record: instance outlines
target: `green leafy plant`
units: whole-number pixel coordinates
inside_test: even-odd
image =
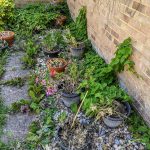
[[[68,66],[67,70],[67,74],[64,74],[63,77],[63,91],[69,94],[75,93],[77,92],[77,88],[79,84],[79,79],[81,74],[80,74],[81,72],[79,70],[79,65],[78,67],[77,63],[73,62]]]
[[[146,148],[149,150],[150,148],[150,129],[146,124],[143,119],[138,115],[136,111],[133,111],[130,117],[131,118],[128,118],[129,129],[133,134],[133,138],[134,136],[135,140],[137,140],[141,142],[146,144]]]
[[[86,114],[92,116],[96,116],[97,118],[98,119],[107,114],[111,114],[115,112],[116,111],[114,105],[114,100],[125,101],[131,102],[131,98],[120,88],[117,82],[115,75],[115,73],[120,72],[124,70],[126,65],[127,65],[131,68],[133,68],[133,62],[129,59],[132,53],[132,50],[131,39],[129,38],[119,45],[117,51],[116,50],[116,55],[108,65],[100,58],[94,54],[95,53],[90,52],[86,54],[85,63],[86,68],[84,76],[84,80],[80,83],[79,88],[79,92],[84,89],[85,91],[87,90],[89,91],[85,101],[82,108],[85,110]],[[85,92],[82,92],[81,97],[82,99],[84,96]]]
[[[133,70],[134,62],[130,60],[130,57],[132,53],[132,49],[131,38],[127,38],[127,39],[122,42],[124,43],[119,44],[117,47],[117,49],[115,53],[115,58],[112,59],[110,64],[106,67],[102,69],[100,76],[101,77],[105,76],[105,77],[109,75],[110,74],[112,74],[112,72],[116,72],[115,73],[123,71],[125,68],[125,66],[129,68],[126,69],[131,70]]]
[[[40,106],[39,104],[44,97],[45,97],[45,93],[43,87],[40,83],[35,83],[36,77],[35,75],[32,75],[29,81],[29,87],[28,92],[31,99],[31,101],[30,108],[34,111],[38,113],[40,112]]]
[[[60,48],[58,49],[63,48],[64,43],[65,45],[64,40],[62,34],[63,33],[59,30],[54,30],[52,31],[44,38],[43,42],[43,46],[49,51],[51,51]]]
[[[11,18],[12,20],[13,15],[14,5],[14,1],[12,0],[1,0],[0,3],[0,31],[4,30],[4,25],[6,25],[10,20]]]
[[[74,22],[69,25],[69,30],[70,28],[71,33],[76,39],[78,41],[86,40],[87,38],[87,26],[86,11],[86,7],[84,7],[80,9],[79,14],[75,21],[76,22]]]
[[[6,62],[8,56],[8,52],[6,51],[4,52],[0,52],[0,78],[1,78],[5,71],[4,66]]]
[[[47,4],[39,3],[35,3],[37,4],[31,4],[26,6],[26,7],[19,9],[15,9],[15,14],[13,18],[13,21],[9,24],[10,28],[12,28],[20,37],[23,36],[30,37],[35,33],[39,33],[44,30],[48,28],[50,28],[54,26],[55,22],[56,19],[63,14],[65,15],[69,15],[67,11],[68,11],[68,8],[66,3],[61,3],[57,5]]]
[[[29,68],[33,68],[35,66],[36,62],[36,58],[38,51],[38,46],[36,45],[35,44],[33,40],[28,40],[27,43],[26,42],[24,49],[25,47],[26,52],[25,56],[22,58],[23,64],[24,62],[25,67]]]
[[[32,148],[36,149],[36,148],[41,146],[42,145],[49,144],[55,132],[55,124],[53,120],[53,117],[57,109],[56,108],[55,103],[53,98],[49,99],[48,100],[51,107],[50,109],[48,108],[42,110],[42,114],[41,117],[40,117],[38,122],[33,122],[29,128],[29,132],[27,136],[27,139],[26,144],[27,142],[29,147],[29,144]],[[64,119],[64,116],[61,118]]]
[[[10,109],[12,110],[10,111],[16,112],[20,112],[21,111],[21,107],[26,105],[29,106],[31,102],[30,100],[29,100],[22,99],[18,101],[13,103],[12,104]]]
[[[17,86],[21,87],[25,84],[26,78],[25,78],[18,77],[1,83],[0,84],[12,86]]]
[[[67,116],[66,112],[63,112],[59,115],[58,119],[59,123],[63,123],[65,120]]]

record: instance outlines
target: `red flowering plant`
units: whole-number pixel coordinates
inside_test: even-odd
[[[50,75],[53,79],[56,75],[56,71],[53,69],[51,69],[50,71]]]

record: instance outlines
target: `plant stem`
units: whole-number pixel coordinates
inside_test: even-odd
[[[73,127],[78,114],[81,108],[86,97],[88,93],[88,91],[87,91],[81,103],[75,116],[73,120],[73,122],[71,126],[71,129]]]

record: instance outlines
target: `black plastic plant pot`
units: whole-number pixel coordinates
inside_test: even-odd
[[[75,103],[78,104],[79,104],[80,100],[80,95],[75,93],[69,94],[65,92],[62,92],[61,94],[61,98],[65,106],[70,107],[71,107],[71,105]]]
[[[8,43],[4,40],[0,40],[0,52],[1,52],[8,48]]]
[[[107,116],[103,117],[103,120],[106,126],[108,126],[110,128],[116,128],[122,124],[124,120],[124,118],[123,117],[115,116]],[[123,103],[126,111],[126,113],[122,115],[126,115],[124,116],[127,117],[129,116],[131,112],[131,108],[129,103],[127,102],[125,102]]]
[[[45,48],[42,48],[43,51],[45,55],[49,56],[50,58],[54,58],[58,57],[58,54],[62,51],[59,49],[57,49],[49,51]]]

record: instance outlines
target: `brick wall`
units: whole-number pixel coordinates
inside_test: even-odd
[[[140,74],[142,78],[138,78],[130,72],[126,71],[117,75],[120,81],[120,85],[125,89],[126,89],[131,96],[134,97],[134,105],[138,111],[143,117],[147,122],[150,126],[150,0],[91,0],[68,0],[68,4],[73,18],[78,15],[78,11],[81,7],[83,5],[87,6],[88,35],[97,51],[108,63],[114,57],[114,53],[116,49],[116,45],[121,42],[125,39],[130,36],[133,41],[133,50],[134,48],[132,59],[135,63],[135,69],[139,75]]]

